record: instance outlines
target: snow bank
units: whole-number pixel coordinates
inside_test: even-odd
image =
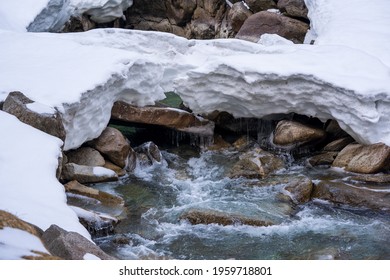
[[[6,30],[39,32],[46,31],[55,32],[61,30],[64,24],[69,20],[71,16],[77,16],[84,13],[90,15],[92,20],[99,23],[109,22],[119,18],[123,17],[123,12],[133,4],[133,0],[19,0],[5,1],[0,2],[0,29]]]
[[[55,175],[61,150],[62,141],[58,139],[22,123],[12,116],[0,110],[0,131],[2,131],[0,139],[0,209],[6,211],[15,215],[19,218],[35,225],[45,230],[53,224],[57,225],[68,231],[78,232],[90,240],[90,236],[86,229],[79,223],[77,215],[66,205],[66,197],[63,186],[59,183]]]

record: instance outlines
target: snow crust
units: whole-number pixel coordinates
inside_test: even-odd
[[[61,149],[62,141],[56,138],[20,122],[17,118],[0,110],[0,131],[2,131],[0,139],[0,209],[11,213],[15,215],[19,218],[35,225],[45,230],[53,224],[57,225],[68,231],[78,232],[90,240],[91,238],[86,229],[79,223],[77,215],[74,212],[66,203],[66,197],[64,188],[58,181],[55,175],[58,164],[58,158],[61,154]]]
[[[84,260],[101,260],[100,258],[95,255],[94,255],[90,253],[86,253],[83,257]]]
[[[34,102],[26,105],[26,106],[28,109],[37,113],[40,114],[54,115],[56,112],[54,108],[48,106],[38,102]]]
[[[36,251],[48,254],[50,254],[44,246],[41,240],[36,236],[28,232],[14,228],[6,227],[0,230],[0,259],[5,260],[12,260],[21,259],[25,256],[37,256],[37,254],[31,251]]]
[[[98,166],[97,167],[93,167],[93,173],[94,175],[99,177],[110,176],[114,176],[117,174],[114,171],[107,168],[102,167]]]
[[[64,24],[69,20],[71,16],[79,16],[84,13],[90,15],[92,20],[99,23],[109,22],[119,18],[123,17],[123,12],[133,4],[133,0],[13,0],[7,1],[5,0],[0,2],[0,29],[19,31],[26,31],[37,32],[48,31],[53,32],[60,31]]]

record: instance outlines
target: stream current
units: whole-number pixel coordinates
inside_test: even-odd
[[[214,151],[197,152],[192,146],[182,146],[162,151],[164,159],[162,163],[155,163],[151,166],[143,167],[138,166],[134,172],[118,182],[98,184],[95,187],[101,190],[119,195],[124,198],[129,214],[116,228],[116,234],[95,239],[96,243],[108,253],[120,259],[309,259],[390,259],[390,217],[387,213],[358,208],[337,205],[321,200],[316,200],[297,206],[280,199],[280,194],[289,178],[303,174],[314,181],[324,179],[341,180],[346,174],[339,170],[307,167],[303,161],[289,162],[288,167],[264,179],[230,179],[226,175],[238,157],[238,152],[226,151]],[[179,216],[191,210],[216,211],[229,215],[238,215],[248,218],[265,217],[276,225],[264,227],[236,224],[224,226],[216,224],[191,224]]]

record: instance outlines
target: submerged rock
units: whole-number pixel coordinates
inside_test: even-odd
[[[122,168],[124,168],[126,165],[130,150],[130,145],[126,139],[119,130],[111,127],[107,127],[98,138],[88,143],[89,145],[97,150],[105,156],[112,162]]]
[[[250,218],[238,215],[228,214],[229,213],[220,212],[212,210],[192,210],[188,212],[181,215],[180,219],[184,220],[188,220],[192,225],[201,224],[217,224],[225,226],[230,225],[240,224],[254,226],[269,226],[275,224],[267,219],[255,218]]]
[[[55,109],[51,107],[34,101],[30,99],[20,92],[11,92],[7,97],[4,102],[2,110],[17,117],[20,121],[36,128],[42,131],[59,138],[64,141],[66,136],[65,130],[60,113]]]
[[[299,146],[310,143],[319,141],[325,138],[326,132],[321,129],[308,126],[295,121],[282,120],[278,123],[275,130],[274,134],[273,143],[277,145],[284,146]]]
[[[237,34],[235,38],[254,42],[258,42],[262,34],[276,34],[282,37],[292,41],[295,43],[303,43],[306,34],[309,28],[309,25],[301,21],[278,14],[271,12],[266,11],[262,11],[251,16],[246,20]]]
[[[113,171],[109,169],[102,167],[95,167],[91,166],[79,165],[72,163],[68,163],[64,165],[61,176],[63,180],[70,181],[75,180],[81,183],[95,183],[99,182],[118,181],[118,175]]]
[[[90,147],[83,147],[67,152],[66,155],[69,163],[74,163],[79,165],[94,166],[104,166],[105,164],[105,160],[101,154],[96,150]]]
[[[310,201],[313,188],[313,184],[311,180],[305,176],[299,176],[293,180],[288,183],[284,188],[284,189],[294,202],[301,203],[305,203],[309,201]]]
[[[243,177],[248,178],[263,178],[285,167],[283,160],[276,156],[259,148],[255,148],[239,156],[239,160],[232,168],[228,174],[228,177],[233,178]]]
[[[110,256],[104,252],[96,245],[81,235],[75,232],[69,232],[55,225],[51,225],[42,235],[42,239],[46,247],[52,254],[57,256],[66,260],[83,260],[88,253],[99,258],[103,260],[115,260],[115,258]]]
[[[363,207],[376,210],[390,210],[390,188],[384,189],[383,188],[379,189],[362,187],[355,184],[351,184],[337,181],[322,181],[315,184],[312,194],[312,198],[317,198],[330,201],[334,203],[343,204],[358,207]]]
[[[375,173],[389,169],[390,153],[390,147],[382,143],[379,143],[370,145],[354,144],[350,144],[343,149],[338,155],[334,161],[332,166],[337,167],[346,168],[344,169],[351,172],[362,173]]]

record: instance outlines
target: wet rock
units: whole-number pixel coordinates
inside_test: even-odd
[[[143,144],[135,148],[134,149],[134,150],[137,154],[137,158],[143,162],[147,163],[147,165],[151,165],[155,162],[160,163],[162,160],[162,155],[157,145],[150,141]]]
[[[299,203],[305,203],[309,201],[310,201],[313,188],[313,184],[311,180],[305,176],[300,176],[295,179],[289,182],[284,188],[284,189],[294,202]]]
[[[251,16],[246,20],[237,34],[235,38],[254,42],[258,42],[262,34],[276,34],[295,43],[303,43],[306,34],[308,29],[309,29],[309,25],[301,21],[281,15],[267,11],[263,11],[255,14]]]
[[[323,165],[329,166],[332,165],[333,161],[334,161],[338,154],[338,152],[327,152],[317,155],[313,156],[308,159],[308,163],[312,166],[316,166]]]
[[[69,163],[74,163],[79,165],[94,166],[103,166],[105,165],[105,161],[102,155],[96,150],[90,147],[82,147],[75,150],[70,151],[66,153],[67,158]]]
[[[208,150],[216,151],[226,149],[231,147],[231,144],[224,140],[221,135],[214,135],[214,140],[212,145],[207,147]]]
[[[109,235],[114,233],[114,229],[116,225],[120,222],[115,218],[107,214],[100,213],[88,210],[73,206],[70,207],[76,212],[80,222],[88,231],[93,237],[100,237]]]
[[[126,165],[130,150],[130,145],[126,139],[119,130],[111,127],[107,127],[98,138],[92,141],[88,142],[88,145],[97,150],[110,160],[112,162],[122,168],[124,168]]]
[[[256,13],[262,11],[267,11],[265,10],[276,8],[276,6],[275,1],[271,0],[245,0],[245,2],[253,13]]]
[[[52,254],[60,257],[66,260],[83,260],[86,254],[91,254],[103,260],[114,260],[116,259],[108,255],[104,252],[96,245],[81,235],[77,233],[73,232],[69,232],[55,225],[51,225],[43,234],[42,239],[46,247]]]
[[[130,150],[127,162],[127,165],[125,170],[128,172],[133,172],[137,165],[137,154],[130,146]]]
[[[65,128],[64,128],[61,115],[57,110],[51,107],[34,101],[26,97],[23,93],[19,92],[10,92],[3,104],[3,111],[4,111],[17,117],[20,121],[36,128],[44,132],[59,138],[64,141],[66,136]]]
[[[344,137],[339,139],[338,139],[331,142],[324,147],[323,150],[329,152],[338,152],[345,148],[347,145],[355,141],[354,140],[352,137]]]
[[[228,177],[233,178],[243,177],[248,178],[263,178],[276,171],[284,168],[284,164],[283,160],[274,155],[259,148],[255,148],[243,154],[239,157],[239,161],[233,166],[228,175]]]
[[[322,129],[311,127],[295,121],[281,120],[277,125],[274,134],[274,138],[273,140],[274,144],[282,146],[298,146],[319,141],[326,137],[326,133]]]
[[[307,8],[304,0],[278,0],[277,5],[278,9],[285,15],[291,17],[308,19],[308,10]]]
[[[70,181],[75,180],[81,183],[93,183],[102,182],[117,181],[118,177],[116,173],[109,169],[102,167],[95,167],[89,166],[79,165],[72,163],[66,163],[62,171],[62,179],[66,181]]]
[[[274,223],[266,219],[256,218],[250,218],[238,215],[234,215],[228,214],[224,212],[220,212],[212,210],[192,210],[188,212],[181,215],[180,219],[184,220],[188,220],[192,225],[201,224],[217,224],[225,226],[230,225],[240,224],[254,226],[270,226]]]
[[[90,197],[96,199],[105,204],[109,204],[124,205],[124,201],[121,197],[110,194],[90,187],[83,185],[78,182],[74,180],[73,180],[64,185],[66,192],[68,192],[85,196]]]
[[[348,183],[337,181],[322,181],[315,184],[312,194],[312,198],[316,198],[330,201],[334,203],[340,204],[344,204],[357,207],[362,207],[377,210],[390,210],[390,188],[384,189],[377,189],[371,188],[371,189],[359,186],[355,184],[353,185]]]
[[[354,144],[350,144],[343,149],[338,155],[333,163],[332,167],[339,167],[344,168],[348,171],[358,173],[376,173],[385,170],[389,170],[390,151],[390,147],[382,143],[379,143],[370,145]]]
[[[213,136],[214,130],[214,123],[183,110],[172,108],[148,107],[136,107],[123,102],[115,102],[114,106],[113,106],[111,115],[112,119],[133,123],[164,126],[176,130],[196,134]]]
[[[362,175],[352,176],[348,178],[351,181],[357,181],[369,183],[384,184],[389,184],[390,182],[390,174],[375,174],[373,175],[369,174],[370,175],[366,174]]]
[[[230,21],[231,29],[236,33],[238,32],[244,23],[246,19],[250,17],[253,13],[249,10],[247,8],[244,4],[243,2],[236,2],[238,3],[234,3],[228,14],[228,17]]]
[[[239,151],[243,151],[253,147],[258,147],[258,145],[255,140],[251,138],[246,136],[242,136],[233,143],[233,147]]]

